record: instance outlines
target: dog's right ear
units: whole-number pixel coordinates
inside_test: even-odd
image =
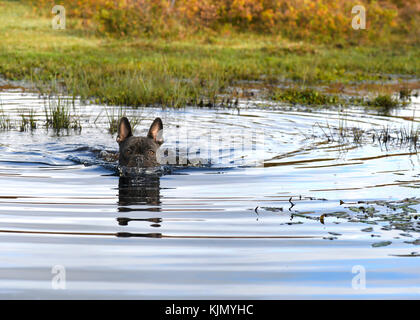
[[[153,122],[149,130],[148,134],[148,138],[149,138],[153,139],[156,143],[161,144],[163,143],[162,135],[163,125],[162,121],[158,116]]]
[[[122,142],[129,137],[132,136],[132,131],[131,126],[129,121],[126,117],[122,117],[119,122],[118,129],[117,142],[120,143]]]

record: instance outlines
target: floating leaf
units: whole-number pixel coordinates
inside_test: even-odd
[[[372,232],[373,230],[373,228],[372,227],[368,227],[360,230],[363,232]]]
[[[388,246],[393,242],[389,241],[384,241],[380,242],[374,243],[373,242],[372,247],[381,247]]]

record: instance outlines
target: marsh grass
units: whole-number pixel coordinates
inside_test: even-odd
[[[34,110],[31,110],[28,116],[29,120],[29,126],[31,130],[37,129],[36,128],[36,123],[35,114]]]
[[[363,134],[364,136],[364,132],[361,128],[355,127],[353,127],[349,130],[351,130],[351,133],[353,140],[354,143],[359,144],[362,142]]]
[[[328,95],[316,90],[309,88],[290,88],[285,90],[279,89],[275,89],[271,92],[270,96],[272,100],[276,101],[280,101],[294,104],[311,105],[336,105],[340,103],[341,99],[336,95]]]
[[[390,145],[403,147],[404,146],[409,146],[412,150],[417,150],[419,146],[418,145],[420,141],[419,139],[420,135],[420,127],[415,129],[412,125],[410,128],[406,127],[402,127],[396,130],[392,130],[388,127],[384,127],[378,130],[374,130],[371,134],[373,142],[377,141],[380,144],[386,147]]]
[[[411,91],[402,89],[397,97],[391,94],[379,94],[373,98],[367,97],[366,98],[354,96],[346,99],[344,97],[334,94],[327,94],[312,88],[302,87],[297,87],[284,89],[280,88],[270,88],[268,98],[275,101],[279,101],[295,105],[296,104],[307,106],[348,106],[353,105],[366,107],[370,109],[374,109],[384,113],[389,113],[391,110],[409,105],[410,101]]]
[[[404,87],[400,89],[399,94],[399,99],[404,101],[411,100],[411,95],[412,97],[413,92],[412,90],[406,87]]]
[[[414,128],[414,126],[408,127],[402,127],[398,129],[393,129],[388,126],[383,127],[379,129],[364,129],[357,127],[350,127],[345,124],[345,122],[341,122],[338,127],[333,127],[328,124],[322,125],[318,123],[315,125],[320,128],[323,133],[324,138],[326,138],[328,142],[349,143],[353,143],[357,145],[361,145],[369,143],[378,143],[382,146],[388,147],[390,145],[402,147],[407,146],[417,151],[420,140],[420,127]]]
[[[35,114],[34,110],[31,109],[28,114],[25,114],[23,111],[20,115],[20,121],[18,126],[21,132],[31,130],[31,131],[36,129],[37,125],[36,123]]]
[[[26,118],[25,114],[21,113],[20,116],[21,118],[19,127],[21,132],[26,131],[27,131],[27,130],[29,126],[29,119]]]
[[[153,73],[147,75],[140,71],[130,71],[111,75],[119,80],[113,83],[108,80],[100,81],[93,96],[101,97],[96,101],[111,105],[121,105],[138,107],[143,106],[157,106],[178,108],[186,105],[191,101],[195,101],[201,90],[210,90],[203,86],[198,90],[193,82],[179,79],[163,70],[161,72]]]
[[[48,98],[48,107],[46,106],[44,107],[45,117],[45,124],[46,128],[52,128],[58,131],[62,129],[68,129],[81,130],[81,125],[79,116],[75,114],[72,114],[72,108],[74,111],[74,105],[72,106],[72,102],[67,99],[64,99],[59,97],[56,99]]]
[[[407,144],[408,143],[414,146],[417,146],[420,142],[420,127],[419,127],[415,130],[413,125],[411,128],[402,128],[396,133],[398,134],[396,140],[403,144]]]
[[[0,74],[9,79],[24,79],[36,82],[39,90],[46,94],[59,91],[86,99],[95,99],[99,102],[111,105],[181,107],[188,105],[215,106],[220,103],[221,96],[228,94],[227,89],[245,82],[259,81],[264,85],[272,85],[288,79],[299,85],[346,83],[366,80],[383,81],[389,80],[385,74],[420,75],[420,52],[417,46],[406,44],[390,45],[338,46],[288,40],[277,35],[268,35],[252,33],[242,33],[219,36],[215,35],[208,41],[209,35],[196,35],[182,39],[152,38],[129,38],[117,39],[79,32],[71,28],[59,31],[51,29],[51,18],[34,16],[30,7],[21,2],[1,1],[0,19],[3,27],[0,33]],[[280,99],[298,100],[311,103],[331,104],[335,101],[333,97],[316,95],[313,91],[302,94],[276,97]],[[226,98],[233,100],[233,96]]]
[[[372,108],[387,112],[391,111],[393,109],[404,106],[408,103],[407,102],[394,97],[391,95],[379,95],[375,97],[375,98],[367,100],[365,105]]]
[[[11,121],[9,116],[7,116],[4,112],[3,108],[0,105],[0,129],[3,130],[10,130],[12,127]]]
[[[108,132],[113,136],[116,132],[117,134],[119,121],[122,117],[127,117],[127,115],[126,110],[122,107],[118,108],[116,112],[115,109],[117,108],[111,108],[110,112],[106,106],[105,108],[105,112],[108,125]],[[132,126],[132,131],[134,132],[136,127],[141,123],[141,117],[139,116],[131,116],[129,117],[131,128]],[[102,114],[99,114],[95,121],[95,124],[101,115]]]

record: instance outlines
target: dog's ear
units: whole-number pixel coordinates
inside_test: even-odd
[[[163,139],[162,134],[163,134],[162,129],[163,131],[163,125],[162,121],[158,116],[153,122],[150,128],[147,137],[152,139],[159,144],[161,144],[163,143]]]
[[[117,142],[120,143],[122,142],[129,137],[132,136],[132,131],[131,126],[129,121],[126,117],[122,117],[119,122],[118,129],[118,131]]]

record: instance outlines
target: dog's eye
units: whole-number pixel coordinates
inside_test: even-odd
[[[148,150],[148,154],[151,156],[152,156],[156,153],[154,151],[150,150]]]

